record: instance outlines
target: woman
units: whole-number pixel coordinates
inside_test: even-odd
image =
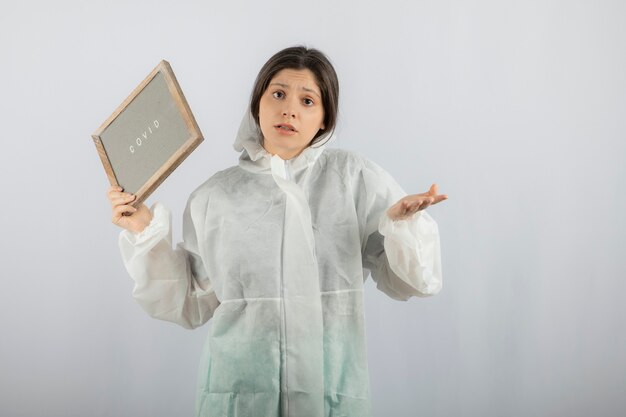
[[[245,114],[233,147],[241,153],[239,165],[216,173],[190,195],[183,219],[183,242],[172,249],[169,211],[157,202],[151,212],[144,204],[136,209],[129,205],[135,197],[112,187],[108,194],[113,207],[113,223],[123,227],[119,243],[126,268],[135,282],[133,296],[151,316],[193,329],[213,318],[200,370],[196,408],[197,416],[348,416],[361,417],[370,415],[369,387],[363,316],[363,284],[370,270],[378,288],[394,299],[405,300],[412,296],[429,296],[441,291],[441,275],[438,228],[424,208],[448,198],[438,194],[434,183],[428,192],[407,196],[386,172],[364,157],[338,149],[325,149],[337,122],[338,80],[332,65],[320,51],[295,46],[276,53],[261,69],[252,92],[250,111]]]

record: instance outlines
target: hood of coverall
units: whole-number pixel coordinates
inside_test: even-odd
[[[233,147],[236,151],[241,152],[239,165],[250,171],[271,173],[271,165],[272,155],[265,150],[261,144],[262,137],[262,133],[254,119],[248,107],[241,122]],[[319,143],[306,148],[297,156],[288,161],[293,175],[297,174],[301,171],[313,165],[328,143],[335,139],[333,132],[326,132],[318,138]],[[282,161],[278,155],[274,155],[274,159],[279,159]]]

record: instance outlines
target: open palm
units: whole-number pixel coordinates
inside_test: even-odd
[[[398,202],[388,209],[387,213],[392,220],[401,220],[409,218],[415,213],[426,208],[431,205],[436,204],[448,198],[448,196],[438,194],[437,184],[432,184],[428,192],[419,194],[409,195],[402,198]]]

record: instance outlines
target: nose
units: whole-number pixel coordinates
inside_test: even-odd
[[[291,101],[293,100],[285,100],[284,103],[284,107],[282,113],[283,117],[294,118],[296,117],[296,113],[295,108],[296,104]]]

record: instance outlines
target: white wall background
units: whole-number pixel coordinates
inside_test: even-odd
[[[267,58],[284,47],[302,43],[324,50],[335,63],[342,87],[340,130],[335,145],[363,153],[390,171],[409,193],[423,192],[435,181],[451,199],[428,210],[441,227],[445,287],[439,296],[402,303],[391,300],[369,283],[366,291],[368,346],[375,416],[626,416],[626,221],[626,137],[626,4],[622,1],[544,0],[278,1],[44,1],[4,2],[0,11],[1,151],[0,262],[0,416],[192,416],[196,369],[208,325],[192,332],[148,317],[131,298],[132,282],[123,268],[105,194],[108,184],[90,136],[163,57],[171,63],[206,140],[147,202],[161,201],[174,211],[177,238],[188,193],[214,172],[237,163],[231,145],[256,74]]]

